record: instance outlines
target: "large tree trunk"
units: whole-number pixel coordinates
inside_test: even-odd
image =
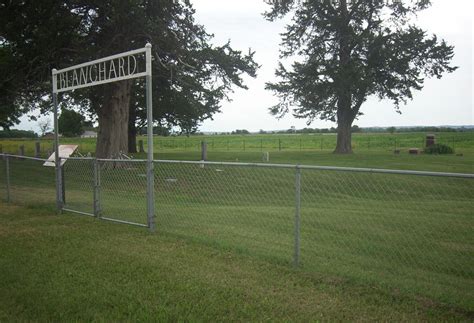
[[[104,94],[102,103],[98,111],[99,129],[96,150],[96,154],[97,158],[118,158],[120,154],[128,152],[128,136],[129,112],[131,85],[131,81],[122,81],[109,84],[104,87]]]
[[[136,121],[136,110],[135,106],[131,105],[130,106],[129,116],[128,129],[128,152],[131,153],[137,153],[137,149],[136,138],[137,134]]]
[[[351,111],[345,111],[337,114],[341,116],[338,118],[337,141],[337,143],[334,153],[339,154],[352,154],[352,123],[354,119],[352,115]]]
[[[334,153],[343,154],[352,154],[352,144],[351,142],[352,136],[351,129],[353,120],[354,122],[355,115],[351,108],[352,106],[351,82],[349,78],[350,72],[351,55],[350,42],[350,32],[348,24],[348,17],[347,0],[340,0],[340,13],[343,22],[340,27],[339,32],[340,37],[339,42],[339,54],[340,72],[338,76],[339,89],[338,90],[337,117],[338,126],[337,143]]]

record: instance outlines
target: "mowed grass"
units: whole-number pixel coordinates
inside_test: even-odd
[[[282,152],[286,151],[297,152],[332,152],[336,145],[336,134],[265,134],[261,135],[222,135],[162,137],[154,136],[154,152],[199,152],[201,148],[201,142],[205,140],[208,144],[208,150],[212,152]],[[354,151],[362,153],[371,152],[380,152],[391,153],[395,150],[400,150],[405,154],[411,148],[424,148],[427,133],[354,133],[352,142]],[[35,142],[39,140],[42,156],[46,156],[53,149],[53,139],[0,139],[0,145],[4,153],[18,154],[20,146],[24,146],[26,155],[33,156],[35,149]],[[437,142],[450,146],[460,153],[474,152],[474,132],[444,132],[435,134]],[[75,144],[79,146],[79,150],[81,154],[95,153],[96,138],[60,138],[60,144]],[[147,138],[143,136],[136,139],[143,140],[145,149],[147,149]]]
[[[392,169],[443,172],[466,173],[474,173],[474,151],[467,150],[462,156],[454,155],[410,155],[406,152],[399,155],[395,155],[391,152],[375,151],[356,152],[350,155],[335,155],[329,151],[320,152],[316,151],[294,151],[270,152],[270,163],[285,164],[290,164],[346,167],[367,168]],[[208,153],[208,160],[218,162],[229,162],[262,163],[262,153],[258,152],[211,152]],[[155,153],[155,159],[166,160],[188,160],[199,161],[201,158],[201,152],[190,152],[167,151]],[[138,158],[146,158],[145,154],[135,156]]]
[[[0,278],[0,321],[329,321],[472,321],[474,313],[444,305],[425,298],[410,298],[388,289],[360,284],[331,275],[296,270],[250,256],[236,253],[181,239],[167,233],[151,234],[144,229],[108,223],[80,216],[58,215],[51,209],[44,208],[11,206],[0,202]]]
[[[301,249],[301,264],[299,271],[305,275],[319,275],[368,289],[383,290],[389,294],[412,300],[421,299],[464,313],[472,313],[474,309],[474,182],[469,179],[442,178],[302,170]],[[290,269],[293,261],[295,198],[294,192],[295,169],[285,169],[226,166],[205,166],[155,163],[155,210],[158,235],[164,235],[194,244],[272,264]],[[115,165],[110,163],[101,165],[101,198],[102,216],[142,224],[146,224],[146,187],[145,164],[130,162]],[[51,170],[43,168],[39,162],[11,160],[17,176],[12,189],[12,198],[16,203],[54,205],[54,179]],[[82,212],[92,212],[92,162],[69,161],[66,167],[66,206]]]

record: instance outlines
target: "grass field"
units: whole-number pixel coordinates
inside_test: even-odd
[[[206,140],[210,152],[257,152],[268,151],[272,152],[289,151],[313,152],[317,151],[329,152],[335,149],[336,141],[336,134],[292,135],[275,134],[273,135],[249,135],[241,136],[235,135],[229,136],[215,135],[211,136],[171,137],[155,137],[154,144],[155,152],[198,152],[201,148],[201,141]],[[405,152],[410,148],[424,148],[426,133],[397,133],[393,134],[385,133],[355,133],[353,137],[353,147],[356,152],[382,152],[391,153],[395,150],[401,150]],[[474,132],[452,133],[436,133],[437,142],[446,144],[456,149],[457,153],[474,153]],[[0,139],[3,152],[18,153],[19,146],[24,145],[26,154],[32,156],[34,152],[34,146],[35,140],[6,140]],[[96,138],[60,138],[62,144],[78,144],[81,154],[94,153]],[[47,152],[52,150],[53,144],[52,139],[40,139],[43,156],[46,156]],[[146,137],[140,137],[139,140],[144,140],[146,149]]]
[[[385,290],[388,294],[412,301],[421,299],[452,311],[471,315],[474,310],[474,216],[474,181],[466,179],[440,178],[304,170],[302,174],[301,266],[299,272],[305,275],[322,277],[339,282],[344,286],[358,286],[363,289]],[[218,166],[202,168],[198,165],[157,164],[155,173],[156,209],[158,235],[165,235],[192,244],[234,254],[238,257],[247,257],[287,268],[292,268],[294,220],[294,169],[288,169]],[[146,181],[144,163],[129,163],[115,169],[110,165],[101,165],[101,199],[103,216],[146,224],[146,206],[145,195]],[[335,157],[328,153],[306,152],[302,155],[276,152],[272,156],[280,162],[294,162],[294,158],[313,160],[317,156],[326,162],[364,166],[368,159],[372,165],[405,164],[410,157],[412,165],[404,165],[408,168],[468,172],[473,165],[465,161],[470,156],[401,156],[367,153],[363,159],[360,155]],[[16,204],[52,206],[55,202],[53,170],[43,168],[39,162],[12,160],[12,199]],[[67,208],[92,213],[92,162],[68,161],[65,171]],[[168,152],[166,157],[182,157],[186,159],[194,152]],[[260,154],[247,152],[246,158],[250,160]],[[4,184],[4,172],[0,172],[0,185]],[[217,152],[218,159],[227,156],[225,152]],[[451,165],[459,157],[457,165]]]
[[[426,155],[410,156],[407,151],[408,147],[416,147],[421,148],[425,133],[375,134],[354,134],[355,153],[347,156],[336,156],[332,154],[335,144],[335,135],[262,135],[240,136],[203,136],[167,138],[159,137],[154,138],[155,152],[155,159],[178,160],[192,160],[196,161],[201,159],[200,148],[200,140],[206,140],[209,144],[208,160],[213,161],[242,162],[262,162],[262,151],[270,151],[270,163],[285,163],[310,165],[375,168],[448,172],[474,173],[474,132],[464,133],[437,133],[438,142],[445,142],[456,148],[456,155]],[[25,145],[26,156],[34,156],[34,140],[0,140],[3,152],[17,154],[19,145]],[[80,152],[84,155],[95,152],[95,139],[61,138],[61,144],[78,144]],[[52,150],[52,140],[41,140],[43,158]],[[401,150],[400,156],[394,154],[392,145],[395,141],[404,145],[397,144],[397,149]],[[322,139],[326,143],[323,150],[312,144]],[[146,154],[140,152],[132,157],[146,159]],[[231,142],[229,151],[220,144],[227,141]],[[357,142],[371,142],[372,146],[361,145]],[[261,142],[269,143],[264,148],[260,147]],[[243,140],[247,143],[245,151],[243,149]],[[278,142],[282,142],[282,151],[278,147]],[[300,141],[304,148],[300,149]],[[145,141],[146,148],[146,138],[139,138]]]
[[[0,201],[0,275],[2,283],[0,289],[0,321],[390,321],[473,321],[474,313],[447,306],[422,297],[412,298],[393,290],[361,284],[333,275],[309,273],[248,256],[181,239],[167,233],[151,234],[143,229],[107,223],[83,217],[67,215],[55,215],[53,210],[45,208],[9,206]]]

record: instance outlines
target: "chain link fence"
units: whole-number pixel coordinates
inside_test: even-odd
[[[71,159],[66,160],[62,169],[63,209],[86,215],[94,215],[94,159]]]
[[[0,168],[1,166],[0,176],[1,200],[21,205],[52,206],[56,201],[54,168],[44,167],[41,165],[46,161],[42,159],[20,156],[14,156],[0,155]]]
[[[129,160],[107,161],[103,160],[98,162],[98,169],[100,176],[99,192],[100,196],[100,218],[111,220],[118,222],[147,226],[147,194],[146,162]]]
[[[474,175],[285,165],[198,162],[154,161],[154,187],[156,228],[159,234],[167,234],[265,259],[284,265],[295,264],[302,270],[361,284],[367,284],[427,297],[466,308],[474,308]],[[99,160],[83,158],[69,158],[63,167],[64,210],[94,216],[102,219],[147,227],[147,161],[137,160]],[[55,205],[54,168],[42,167],[42,160],[8,157],[0,158],[0,188],[3,199],[17,203]]]

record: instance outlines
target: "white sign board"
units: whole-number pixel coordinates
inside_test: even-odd
[[[150,52],[151,46],[143,48],[111,56],[60,70],[53,70],[53,92],[58,93],[108,83],[151,75],[151,58],[147,50]]]
[[[71,156],[77,149],[79,145],[60,145],[59,148],[59,158],[67,158]],[[53,153],[43,165],[44,166],[51,167],[55,167],[55,153]],[[65,165],[66,159],[62,159],[61,162],[61,166]]]

